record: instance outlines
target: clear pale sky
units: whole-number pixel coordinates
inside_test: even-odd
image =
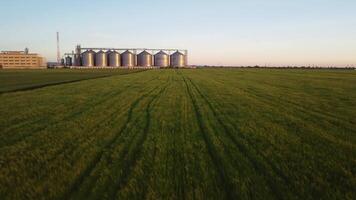
[[[224,65],[323,65],[356,66],[356,0],[222,0],[218,1],[206,0],[150,0],[145,1],[121,0],[10,0],[0,0],[0,50],[21,50],[27,47],[33,52],[37,52],[45,56],[50,62],[56,60],[56,31],[60,31],[60,38],[61,52],[71,52],[77,43],[87,47],[108,47],[181,48],[188,49],[190,54],[189,60],[191,64]]]

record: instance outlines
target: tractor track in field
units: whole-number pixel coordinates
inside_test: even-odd
[[[141,138],[146,135],[139,137],[140,136],[140,132],[139,132],[132,134],[129,138],[129,140],[123,143],[124,146],[117,157],[118,159],[114,162],[119,165],[115,165],[110,169],[120,168],[121,169],[123,168],[122,172],[122,176],[120,173],[113,176],[119,177],[121,177],[114,180],[107,180],[107,184],[103,184],[106,185],[114,185],[114,187],[109,187],[105,188],[105,192],[103,193],[107,193],[111,194],[108,196],[114,196],[114,193],[117,191],[115,186],[116,181],[121,181],[125,178],[126,179],[129,174],[129,169],[131,165],[136,163],[134,163],[130,162],[130,156],[129,158],[130,152],[131,152],[134,151],[135,154],[139,148],[143,143],[146,139],[145,137],[141,142]],[[152,92],[159,88],[159,85],[152,90],[143,97],[147,97],[152,94]],[[113,163],[112,158],[108,157],[106,162]],[[146,130],[146,124],[144,130],[143,134],[145,134],[148,129]],[[110,149],[114,150],[114,145]],[[150,104],[154,99],[153,99],[148,103]],[[161,88],[160,93],[162,92]],[[156,94],[155,96],[152,98],[155,98]],[[120,165],[121,163],[123,166]],[[134,150],[130,151],[132,149]],[[111,183],[109,182],[112,181]]]
[[[278,168],[275,163],[272,163],[270,159],[269,159],[256,149],[255,148],[256,153],[258,153],[266,164],[272,168],[273,172],[277,174],[284,182],[290,185],[291,184],[288,177],[279,169]],[[248,94],[258,101],[264,104],[271,105],[276,105],[271,102],[266,102],[259,98],[259,97],[249,93],[249,92],[239,88],[240,91],[241,89],[244,93]],[[252,143],[254,143],[247,138],[244,138],[244,137],[240,139],[243,139],[249,146],[253,147]],[[226,118],[226,120],[229,124],[234,126],[236,128],[233,122],[228,118]],[[213,80],[216,82],[222,85],[224,84],[216,80]],[[296,193],[295,195],[297,196],[301,196],[300,195]],[[234,107],[236,108],[235,105]]]
[[[123,146],[119,152],[119,154],[116,159],[114,165],[109,169],[113,170],[116,168],[120,168],[120,170],[122,166],[119,164],[126,165],[125,160],[130,152],[130,150],[132,146],[135,142],[137,140],[135,140],[140,134],[141,133],[137,132],[130,135],[126,135],[129,136],[127,141],[121,141],[120,144],[124,145]],[[113,153],[114,149],[117,144],[117,142],[119,142],[120,138],[118,138],[118,139],[109,149],[111,150],[110,153]],[[146,98],[147,97],[154,91],[158,88],[160,87],[158,86],[143,96],[142,99]],[[106,184],[104,184],[104,186],[108,185],[112,185],[112,182],[115,182],[115,180],[106,180]],[[106,160],[106,162],[111,163],[113,163],[113,161],[111,157],[107,157]],[[105,191],[110,191],[114,189],[113,187],[105,188]],[[118,177],[121,175],[119,174],[115,174],[114,177]],[[124,129],[123,131],[127,130],[131,130],[129,129]],[[137,120],[140,117],[136,117]],[[133,107],[132,112],[134,108],[135,107]],[[130,116],[132,113],[131,111]],[[137,106],[136,104],[135,108]]]
[[[115,199],[115,198],[123,187],[125,186],[130,179],[131,174],[136,165],[138,160],[140,159],[142,152],[142,148],[141,148],[146,140],[147,140],[149,128],[151,123],[151,117],[150,110],[153,104],[154,103],[158,100],[167,89],[169,85],[169,83],[168,83],[160,89],[158,93],[154,95],[150,101],[148,103],[145,109],[145,124],[142,135],[139,139],[138,143],[134,146],[133,155],[132,157],[127,157],[127,155],[128,151],[125,155],[125,158],[129,159],[128,160],[124,161],[125,159],[121,160],[124,164],[123,170],[122,177],[118,178],[116,183],[114,183],[114,186],[109,195],[111,199]],[[143,188],[143,192],[140,197],[144,197],[146,196],[147,188]],[[157,152],[154,152],[154,156],[155,154]]]
[[[344,128],[345,127],[349,127],[353,124],[347,120],[349,119],[342,117],[344,116],[336,116],[331,113],[326,111],[327,110],[316,110],[316,109],[312,107],[308,108],[303,107],[303,106],[292,101],[288,99],[284,99],[283,101],[279,101],[279,103],[283,103],[287,105],[289,104],[290,105],[294,107],[301,112],[302,112],[314,115],[316,118],[323,117],[327,119],[331,124],[336,125],[338,125],[334,123],[336,122],[340,123],[341,122],[345,124]],[[267,82],[258,81],[259,84],[262,85],[267,85],[270,87],[279,89],[279,88],[283,86],[279,86],[273,85]],[[267,93],[264,97],[265,99],[269,99],[271,101],[273,100],[273,96]],[[259,93],[260,92],[256,90],[251,90],[255,92],[254,95],[261,97],[260,96],[260,95],[255,93]],[[349,131],[356,131],[356,130],[352,129]],[[289,89],[291,88],[287,88],[285,89]]]
[[[236,139],[229,129],[221,119],[211,103],[208,99],[200,90],[193,81],[189,78],[187,78],[199,95],[205,102],[208,106],[214,117],[223,129],[225,133],[238,149],[247,159],[252,165],[254,169],[254,171],[268,178],[264,178],[265,181],[267,181],[272,190],[272,191],[276,198],[281,199],[283,199],[283,195],[282,197],[281,194],[282,189],[276,187],[276,185],[273,180],[273,177],[268,174],[268,170],[265,168],[264,164],[259,161],[255,159],[251,155],[250,151]],[[286,176],[281,172],[273,165],[268,164],[271,168],[272,166],[273,171],[277,174],[286,182],[287,180]]]
[[[322,112],[318,113],[319,112],[313,109],[307,110],[306,110],[301,106],[297,104],[289,102],[290,101],[282,101],[276,102],[272,100],[266,100],[265,96],[262,96],[255,93],[251,93],[252,89],[248,90],[240,88],[237,88],[241,91],[251,98],[252,98],[261,103],[265,105],[266,105],[279,108],[281,105],[285,105],[287,107],[291,107],[295,108],[299,112],[314,116],[316,118],[324,117],[324,120],[326,116],[331,117],[326,114]],[[322,134],[320,135],[314,135],[317,136],[321,137],[326,141],[332,143],[337,143],[344,146],[344,147],[352,149],[354,146],[350,141],[346,140],[343,138],[336,138],[338,137],[332,134],[324,135],[326,134]],[[305,119],[303,119],[302,115],[294,113],[293,117],[301,121],[305,121]],[[337,126],[337,124],[332,123],[330,120],[326,118],[327,121],[331,124],[335,126]],[[303,140],[305,138],[299,135],[294,135],[300,139]],[[219,81],[215,80],[214,81],[219,84],[223,85],[225,84]],[[352,129],[346,128],[347,130],[352,131],[354,130]],[[284,111],[291,112],[287,110],[289,109],[284,109]],[[318,127],[317,128],[321,130],[321,129],[322,128]],[[236,108],[236,105],[232,107]],[[346,127],[350,127],[348,126],[344,126],[344,128]],[[268,96],[268,94],[265,95]],[[266,160],[268,160],[267,157]]]
[[[266,105],[270,105],[274,107],[284,105],[287,107],[292,107],[299,112],[295,113],[293,117],[300,120],[301,121],[305,121],[304,117],[303,119],[303,114],[314,116],[315,119],[320,119],[321,117],[325,119],[328,123],[336,127],[340,127],[340,124],[336,124],[339,123],[344,123],[343,128],[344,129],[350,132],[355,132],[356,130],[348,127],[352,127],[351,124],[346,121],[342,121],[342,120],[337,121],[337,118],[334,118],[334,120],[330,119],[331,117],[332,116],[328,116],[321,112],[319,114],[318,112],[313,110],[313,109],[308,110],[304,108],[299,105],[288,102],[280,101],[277,102],[270,99],[268,101],[268,96],[267,94],[265,98],[260,95],[255,93],[252,93],[246,90],[243,90],[244,92],[249,94],[258,101],[265,104]],[[334,143],[336,142],[340,144],[349,148],[355,148],[355,146],[349,140],[345,139],[345,136],[340,137],[339,135],[331,134],[319,134],[318,136],[329,142]],[[322,129],[319,125],[318,129]],[[289,109],[284,109],[285,112]],[[297,136],[302,139],[304,138],[299,136]]]
[[[174,151],[173,152],[173,166],[174,172],[174,176],[173,180],[177,180],[177,182],[175,186],[177,193],[178,199],[186,199],[186,188],[187,178],[185,166],[186,166],[186,159],[183,152],[185,152],[185,142],[183,138],[182,140],[182,135],[184,138],[184,135],[177,134],[180,127],[182,127],[181,122],[182,121],[178,120],[175,124],[174,128],[174,132],[172,138]],[[181,118],[181,114],[182,113],[178,112],[173,114],[175,115],[179,119],[180,119]],[[167,153],[167,157],[171,156]],[[181,149],[181,151],[178,150]]]
[[[105,118],[97,123],[96,124],[91,130],[89,135],[87,136],[92,136],[92,134],[93,134],[99,130],[100,130],[100,128],[106,124],[105,122],[109,123],[112,122],[115,117],[116,115],[117,117],[117,112],[119,112],[119,109],[116,109],[115,111],[111,113],[109,117]],[[53,160],[55,160],[57,155],[61,155],[62,154],[64,154],[68,152],[70,153],[76,150],[76,148],[72,149],[70,149],[65,147],[58,151],[58,153],[55,157],[54,155]],[[116,96],[124,92],[122,91],[115,95],[112,96]],[[105,102],[109,101],[108,100],[107,98]],[[152,80],[148,81],[146,83],[151,81]],[[151,79],[153,80],[155,79]],[[128,86],[127,88],[129,88]],[[113,100],[112,98],[111,100]]]
[[[43,119],[42,119],[34,121],[29,121],[31,122],[26,121],[22,122],[20,126],[19,123],[16,127],[15,128],[14,126],[15,130],[23,127],[28,125],[28,124],[41,122],[46,121],[46,118],[45,118]],[[13,131],[13,129],[9,129],[11,130],[6,130],[6,132]],[[111,77],[116,76],[120,76],[118,75],[111,75]],[[59,103],[53,106],[59,105],[62,103]],[[126,73],[128,74],[123,74],[121,75],[126,75],[131,73]],[[80,112],[80,111],[76,113],[80,114],[82,112]],[[110,94],[114,92],[112,92],[107,93]],[[149,81],[155,80],[153,79]],[[122,92],[125,90],[120,91]],[[93,101],[92,101],[92,102],[96,103]],[[99,103],[101,102],[99,101],[98,101]],[[88,108],[91,109],[91,107]],[[104,78],[106,77],[101,77]],[[109,77],[108,75],[107,77]],[[147,82],[149,82],[148,80]],[[129,87],[128,85],[127,87]],[[93,99],[95,99],[94,97]],[[81,111],[83,112],[85,111]],[[105,99],[104,100],[105,102]]]
[[[149,165],[154,166],[154,158],[156,158],[157,150],[156,148],[157,144],[157,137],[153,136],[153,143],[152,145],[154,148],[151,159],[147,161],[151,163],[151,164]],[[140,199],[147,199],[148,186],[143,184],[142,186],[143,190],[141,196],[140,194]],[[148,177],[152,174],[152,169],[143,168],[143,176],[147,178]],[[171,75],[170,78],[168,82],[174,82],[174,79]],[[165,92],[167,90],[168,86],[168,84],[166,87],[163,92]],[[159,94],[159,96],[162,96],[162,94]]]
[[[185,116],[184,112],[177,112],[177,116],[179,116],[178,124],[177,125],[178,133],[180,132],[184,133],[180,136],[180,144],[179,148],[183,149],[182,150],[181,155],[182,159],[179,160],[180,164],[179,165],[183,167],[182,171],[183,175],[181,176],[180,177],[180,182],[182,190],[182,199],[186,199],[187,189],[187,183],[189,183],[188,172],[187,168],[186,167],[189,162],[189,159],[185,153],[186,152],[188,152],[187,147],[189,131],[185,130],[188,128],[183,128],[184,126],[182,125],[184,120],[186,116]],[[190,186],[190,187],[195,188],[197,187],[195,183],[191,183]],[[186,105],[182,107],[187,109],[187,105]]]
[[[140,160],[141,157],[142,159],[142,151],[143,150],[139,149],[141,152],[138,152],[137,159],[134,160],[134,165],[127,164],[129,165],[132,170],[122,174],[126,177],[117,180],[122,180],[117,189],[116,188],[116,192],[115,196],[110,197],[113,198],[117,197],[122,190],[128,183],[132,177],[130,177],[132,172],[136,167],[136,162]],[[148,133],[150,124],[151,117],[150,112],[150,108],[162,95],[167,89],[168,88],[170,84],[167,84],[159,93],[155,95],[154,99],[151,100],[147,106],[145,110],[146,118],[145,130],[144,132],[147,136],[144,137],[148,137]],[[152,173],[152,169],[150,168],[141,168],[142,172],[142,177],[140,177],[139,186],[142,190],[138,198],[141,199],[146,199],[147,197],[148,187],[145,183],[145,180],[148,180],[148,178]],[[150,154],[150,158],[145,157],[145,163],[150,162],[148,163],[152,163],[148,166],[154,166],[154,157],[155,159],[157,153],[157,149],[155,148],[157,144],[157,139],[155,135],[154,134],[152,138],[152,142],[150,146],[154,147],[153,150],[152,154]],[[141,142],[141,145],[136,145],[137,147],[139,146],[143,146],[145,142]],[[174,80],[171,76],[168,82],[170,82]],[[144,139],[145,141],[148,139]]]
[[[312,110],[309,112],[307,111],[300,106],[292,104],[287,102],[281,101],[277,103],[277,102],[270,100],[265,100],[265,97],[254,93],[251,93],[251,91],[245,89],[239,88],[237,88],[241,91],[251,98],[252,98],[261,103],[265,105],[280,108],[282,104],[283,105],[292,107],[296,109],[296,110],[300,112],[309,114],[317,118],[321,117],[325,118],[325,116],[322,112],[318,114],[314,113],[317,112]],[[342,138],[341,139],[336,137],[336,136],[332,134],[325,135],[327,134],[318,134],[320,135],[315,135],[315,137],[319,136],[329,143],[334,143],[336,142],[348,148],[352,149],[354,147],[353,146],[350,141],[348,141]],[[301,115],[299,114],[295,115],[294,113],[293,117],[301,121],[305,121]],[[304,141],[304,137],[299,135],[294,135],[297,137]],[[225,84],[219,81],[215,80],[213,81],[219,84],[223,85]],[[331,120],[326,120],[329,122],[335,126],[336,125],[329,121]],[[321,130],[321,129],[322,128],[318,127],[317,128]],[[288,112],[288,109],[284,110]],[[343,127],[347,127],[349,126],[345,126]],[[315,132],[310,132],[313,133]]]
[[[5,104],[1,107],[4,117],[0,123],[0,197],[7,199],[157,199],[304,199],[312,198],[331,199],[351,199],[355,196],[354,187],[354,138],[353,132],[356,128],[353,123],[355,116],[352,111],[354,104],[352,100],[355,80],[340,78],[339,82],[318,82],[328,77],[302,72],[299,79],[285,85],[291,89],[282,86],[290,72],[272,76],[260,69],[230,69],[179,70],[150,71],[130,76],[121,76],[45,88],[31,91],[0,95]],[[300,87],[307,79],[308,85]],[[249,74],[249,70],[256,74]]]
[[[154,95],[150,101],[148,103],[145,109],[145,125],[142,134],[138,134],[138,136],[142,136],[137,139],[137,142],[132,151],[131,150],[132,154],[130,157],[129,151],[126,151],[122,156],[122,160],[121,158],[123,165],[122,171],[122,176],[116,179],[116,181],[118,181],[113,184],[114,185],[113,190],[109,191],[109,195],[110,199],[115,199],[116,195],[127,182],[128,181],[131,174],[132,170],[136,165],[138,160],[141,155],[142,149],[142,147],[147,138],[149,129],[151,122],[151,117],[150,110],[152,105],[164,92],[168,86],[168,84],[167,84],[161,88],[158,93]],[[136,142],[132,141],[131,142],[130,146]],[[128,150],[128,148],[124,148],[124,150]]]
[[[113,97],[122,93],[122,91],[118,91],[120,92],[111,93],[107,95],[103,95],[105,96],[102,100],[98,101],[93,101],[88,105],[87,109],[83,109],[81,108],[80,110],[57,121],[53,124],[50,126],[54,126],[64,122],[65,121],[70,120],[79,116],[89,113],[97,107],[111,100],[113,100],[109,97]],[[38,132],[40,132],[44,130],[49,127],[46,125],[44,126],[43,126],[33,130],[29,135],[24,135],[20,138],[18,139],[14,139],[5,145],[0,145],[0,148],[13,145],[19,142],[27,139],[27,138],[35,136]],[[33,122],[25,123],[19,127],[16,127],[15,130],[11,129],[7,131],[6,132],[6,133],[14,131],[26,126],[29,124],[43,122],[47,120],[45,119],[41,119]]]
[[[110,150],[120,137],[124,131],[125,131],[129,128],[128,125],[132,120],[132,115],[133,111],[140,102],[153,91],[159,87],[160,86],[157,86],[144,95],[142,95],[133,102],[130,106],[127,113],[127,117],[125,122],[118,132],[99,152],[88,166],[84,171],[77,179],[74,183],[69,192],[64,195],[63,199],[68,199],[72,197],[78,190],[84,182],[86,177],[87,178],[88,178],[92,172],[103,158],[108,150]]]
[[[99,106],[103,105],[109,101],[113,100],[114,99],[110,97],[114,97],[119,95],[125,92],[125,90],[130,88],[133,85],[129,85],[122,89],[123,90],[118,90],[114,92],[110,92],[105,95],[100,101],[95,101],[95,98],[91,98],[93,99],[88,105],[87,104],[86,109],[79,108],[81,109],[59,120],[52,124],[50,126],[54,126],[64,122],[64,121],[68,121],[86,114],[91,112]],[[15,139],[11,142],[11,140],[10,139],[10,143],[2,144],[0,142],[0,149],[9,146],[16,144],[18,142],[25,140],[29,137],[33,137],[34,136],[38,133],[44,130],[49,127],[46,125],[44,126],[43,126],[33,130],[30,134],[22,136],[21,138]],[[46,119],[41,119],[34,122],[33,121],[28,123],[28,122],[25,123],[19,127],[14,128],[16,130],[26,126],[29,124],[36,123],[44,121],[46,121]],[[146,84],[150,82],[155,80],[155,78],[154,78],[145,82],[144,84]],[[5,131],[5,134],[11,131],[15,131],[12,129]]]
[[[90,80],[97,79],[105,78],[109,77],[126,75],[131,74],[138,73],[146,71],[147,70],[140,70],[142,71],[137,71],[129,73],[118,74],[108,75],[99,76],[95,77],[91,77],[80,79],[66,81],[50,83],[42,84],[28,87],[22,88],[6,91],[0,91],[0,96],[4,94],[27,91],[39,89],[47,87],[61,85],[66,84],[73,83]]]
[[[217,172],[218,172],[220,181],[224,187],[222,188],[225,190],[227,197],[225,198],[230,199],[238,199],[238,195],[235,193],[232,181],[227,174],[225,167],[222,163],[222,159],[218,154],[211,139],[208,135],[206,128],[204,125],[202,118],[203,118],[197,102],[195,98],[194,98],[191,90],[184,76],[180,73],[179,73],[181,76],[185,84],[189,97],[191,100],[194,110],[198,124],[200,132],[203,138],[207,148],[210,157],[214,165]]]
[[[42,162],[44,164],[40,164],[41,167],[39,168],[46,168],[44,167],[48,164],[45,163],[51,163],[51,162],[56,160],[60,155],[65,155],[72,154],[75,150],[79,148],[78,146],[73,146],[73,144],[64,144],[61,149],[55,150],[57,151],[53,153],[55,154]],[[111,115],[96,123],[95,127],[93,127],[88,135],[88,137],[86,137],[86,140],[90,140],[89,137],[92,137],[93,134],[99,130],[100,130],[100,127],[106,125],[104,124],[108,124],[104,122],[108,122],[113,121],[110,119],[113,119],[117,114],[118,110],[116,111],[114,111]],[[43,175],[46,175],[46,173],[43,173]],[[44,176],[43,178],[45,178]]]
[[[277,107],[277,108],[281,107],[281,104],[286,106],[288,107],[292,107],[299,111],[300,112],[305,113],[309,115],[315,116],[317,118],[321,117],[325,117],[323,113],[319,113],[318,115],[314,115],[316,114],[314,109],[310,110],[310,112],[304,109],[300,105],[292,103],[293,102],[277,102],[270,100],[266,100],[265,96],[257,95],[259,94],[252,93],[248,90],[240,88],[237,89],[241,91],[249,97],[255,99],[256,101],[268,106]],[[294,188],[295,186],[293,184],[285,174],[277,167],[276,163],[274,163],[260,152],[256,148],[255,150],[263,159],[272,169],[284,182],[288,184],[287,186],[290,187]],[[313,137],[319,137],[318,141],[321,137],[326,141],[331,143],[335,143],[335,139],[336,140],[338,145],[342,145],[347,148],[352,149],[352,144],[348,141],[339,138],[337,141],[335,135],[316,135],[312,134],[314,135]],[[248,145],[252,146],[253,141],[247,138],[244,138]],[[293,115],[293,117],[299,120],[304,121],[304,119],[299,115]],[[298,135],[294,135],[299,138],[303,141],[306,141],[304,137],[305,136]],[[214,80],[214,82],[219,84],[223,86],[223,85],[227,84],[220,81]],[[235,125],[234,124],[228,117],[227,120],[231,125]],[[300,198],[302,198],[302,197],[299,193],[293,193]],[[237,108],[236,105],[233,105],[234,108]],[[311,146],[309,143],[306,145]],[[288,108],[287,110],[284,111],[288,111]],[[329,138],[332,137],[333,139]],[[266,96],[268,95],[267,93]]]
[[[241,91],[242,91],[249,96],[266,105],[268,105],[279,108],[282,104],[283,105],[287,107],[291,107],[295,108],[299,112],[314,116],[317,119],[321,117],[325,119],[331,124],[335,126],[340,126],[337,124],[335,124],[335,122],[339,123],[343,123],[346,124],[342,127],[345,129],[352,132],[355,130],[351,128],[349,128],[351,124],[346,120],[341,120],[341,121],[335,116],[329,114],[324,111],[318,111],[312,108],[307,110],[301,106],[288,100],[276,102],[275,100],[271,99],[270,95],[266,94],[263,96],[259,95],[257,91],[252,90],[254,89],[245,90],[247,89],[237,88]],[[338,139],[333,135],[328,135],[328,137],[333,137],[333,139],[339,141],[339,143],[347,146],[352,149],[352,144],[348,141],[342,138],[343,139]],[[303,116],[299,114],[292,116],[302,121],[304,121],[304,119],[300,116]],[[219,81],[215,80],[214,80],[214,82],[224,85],[225,84]],[[325,138],[326,137],[323,138],[329,141],[333,141],[329,138]],[[252,94],[251,91],[255,91]],[[276,87],[272,85],[271,85],[269,86]],[[288,109],[284,109],[287,110],[288,112]],[[265,100],[268,99],[270,100]]]

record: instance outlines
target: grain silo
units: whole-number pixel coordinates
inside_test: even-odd
[[[131,67],[135,66],[136,62],[136,55],[131,52],[128,50],[125,51],[125,52],[121,54],[121,62],[122,66],[127,67]]]
[[[81,58],[80,54],[78,55],[79,54],[74,54],[73,65],[74,66],[81,66]]]
[[[68,66],[72,66],[72,57],[68,56],[66,56],[65,59],[65,65]]]
[[[108,65],[111,67],[119,67],[121,65],[121,61],[120,54],[116,51],[110,51],[108,54]]]
[[[169,55],[161,50],[162,51],[160,51],[156,54],[154,56],[154,65],[158,67],[168,67],[169,65]]]
[[[171,66],[178,67],[182,67],[187,66],[188,60],[188,51],[183,49],[162,49],[140,48],[117,48],[113,47],[109,48],[99,47],[98,48],[88,47],[83,48],[77,44],[75,52],[70,53],[66,53],[65,56],[72,55],[70,64],[75,66],[92,67],[118,67],[122,66],[128,68],[143,67],[151,68],[152,66],[156,66],[159,68],[163,68]],[[66,59],[64,56],[64,60],[66,61]],[[67,63],[69,64],[69,60]]]
[[[101,50],[95,54],[95,66],[100,67],[106,67],[107,65],[107,54],[103,51]]]
[[[153,62],[152,64],[152,55],[145,50],[144,51],[137,55],[137,66],[146,67],[148,67],[152,66]]]
[[[185,65],[185,55],[178,51],[177,51],[171,55],[170,58],[170,62],[172,67],[184,67]]]
[[[82,53],[82,66],[91,67],[95,66],[94,65],[94,60],[95,52],[91,50],[89,50]]]

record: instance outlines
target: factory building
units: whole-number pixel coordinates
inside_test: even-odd
[[[29,53],[28,49],[26,47],[25,51],[4,51],[0,52],[0,69],[37,69],[46,68],[46,62],[45,58],[40,56],[39,54],[33,53]]]
[[[137,68],[156,68],[179,67],[185,67],[188,65],[187,58],[187,50],[169,49],[154,49],[138,48],[134,49],[116,48],[82,48],[79,44],[76,48],[75,52],[65,54],[65,65],[73,67],[103,68],[108,67]]]

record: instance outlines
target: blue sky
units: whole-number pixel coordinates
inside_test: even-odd
[[[50,60],[56,60],[56,45],[55,34],[58,30],[61,35],[61,52],[70,52],[78,43],[86,47],[119,47],[170,48],[183,48],[188,49],[190,54],[189,59],[191,64],[226,65],[316,65],[356,65],[356,1],[346,0],[224,0],[217,1],[207,0],[181,0],[177,1],[163,0],[138,1],[122,0],[88,0],[84,1],[78,0],[13,0],[0,2],[0,50],[16,50],[29,47],[31,51],[40,53]]]

